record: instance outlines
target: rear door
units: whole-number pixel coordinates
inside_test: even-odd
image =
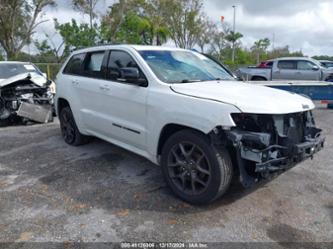
[[[72,83],[76,90],[76,94],[79,101],[79,110],[82,121],[86,129],[91,132],[98,133],[102,132],[108,120],[105,116],[102,111],[104,103],[100,100],[100,96],[102,93],[100,87],[105,81],[105,66],[102,65],[106,63],[108,53],[103,50],[97,51],[87,52],[81,67],[80,75],[73,78]]]
[[[82,67],[86,54],[84,53],[80,53],[78,54],[74,54],[69,60],[64,69],[62,73],[57,75],[57,80],[56,78],[57,86],[57,92],[62,94],[60,97],[70,100],[70,106],[72,110],[73,114],[78,125],[80,126],[82,120],[81,109],[81,100],[78,89],[78,84],[82,76]]]
[[[297,60],[297,65],[298,73],[299,77],[296,79],[303,80],[310,80],[319,81],[321,76],[321,72],[318,66],[316,68],[316,66],[313,62],[305,60],[299,60],[298,62]]]
[[[299,77],[297,67],[297,61],[295,60],[280,60],[276,62],[277,64],[276,68],[275,66],[272,72],[272,80],[295,80]]]
[[[120,142],[125,143],[140,149],[145,149],[146,145],[146,101],[148,90],[147,85],[143,86],[139,86],[133,82],[127,81],[121,77],[120,69],[126,67],[135,67],[139,69],[140,73],[140,78],[146,80],[145,76],[132,55],[125,51],[121,50],[111,50],[108,61],[108,66],[106,72],[106,80],[101,87],[99,101],[104,104],[100,108],[103,113],[108,119],[108,127],[105,131],[105,135]]]

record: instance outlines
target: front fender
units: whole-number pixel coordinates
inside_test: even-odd
[[[190,96],[187,96],[175,93],[162,95],[152,93],[148,98],[147,111],[147,127],[148,129],[147,148],[150,154],[156,157],[158,153],[157,152],[159,139],[162,129],[169,124],[175,124],[184,126],[195,129],[207,134],[213,130],[216,126],[229,127],[234,127],[235,124],[231,117],[230,113],[240,113],[239,109],[232,105],[212,100],[198,98]]]

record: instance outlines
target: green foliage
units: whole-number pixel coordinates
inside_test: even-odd
[[[31,37],[35,29],[38,25],[44,21],[38,19],[42,11],[46,6],[55,5],[55,2],[52,0],[35,0],[31,1],[21,0],[1,0],[0,9],[0,42],[1,46],[5,51],[8,59],[15,59],[16,57],[23,47],[31,42]]]
[[[237,32],[230,31],[225,37],[226,40],[232,43],[236,43],[237,41],[243,37],[243,35],[241,33]]]
[[[267,38],[263,38],[265,39],[260,39],[254,42],[254,44],[251,48],[251,50],[255,53],[256,57],[256,63],[259,64],[261,57],[261,56],[266,54],[267,50],[270,45],[270,40]]]
[[[101,35],[102,41],[107,42],[115,43],[120,42],[124,41],[119,40],[119,36],[118,32],[123,26],[125,19],[129,12],[136,13],[140,13],[140,6],[143,6],[145,0],[120,0],[111,6],[110,5],[110,9],[106,15],[102,17],[101,26]]]
[[[314,56],[311,58],[318,60],[326,60],[333,61],[333,56],[321,55],[319,56]]]
[[[112,5],[111,9],[106,16],[103,17],[101,27],[101,36],[103,41],[118,43],[128,43],[152,45],[155,44],[160,45],[167,40],[169,33],[168,29],[159,13],[160,9],[158,0],[120,0],[119,2]]]
[[[159,7],[161,11],[161,14],[168,28],[170,33],[170,37],[175,43],[178,47],[190,49],[194,47],[199,41],[203,31],[205,27],[204,23],[203,6],[202,0],[159,0]]]
[[[62,37],[65,45],[64,52],[66,56],[71,50],[76,49],[82,47],[86,47],[95,45],[97,42],[99,37],[97,31],[97,27],[95,24],[94,28],[90,28],[89,24],[84,23],[78,24],[77,23],[73,18],[70,22],[62,24],[59,24],[57,20],[55,20],[55,27],[56,29]]]
[[[129,12],[125,17],[124,22],[122,23],[120,28],[117,34],[116,39],[117,41],[121,41],[126,43],[135,44],[150,44],[149,40],[151,39],[151,34],[149,33],[150,29],[151,29],[149,20],[147,18],[138,16],[138,15],[132,12]]]

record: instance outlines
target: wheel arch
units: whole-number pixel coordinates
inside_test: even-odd
[[[69,101],[64,98],[58,98],[56,108],[58,117],[61,111],[64,107],[70,107]]]
[[[256,80],[260,80],[267,81],[267,78],[263,76],[258,75],[254,75],[251,77],[251,81]]]
[[[157,151],[157,155],[160,156],[162,151],[162,149],[165,143],[170,136],[182,130],[192,130],[200,133],[207,136],[209,139],[209,137],[206,133],[199,129],[181,124],[173,123],[169,123],[164,126],[161,131],[160,134],[158,142]]]

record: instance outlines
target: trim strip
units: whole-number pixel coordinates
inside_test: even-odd
[[[141,132],[127,127],[125,127],[115,123],[112,123],[113,126],[120,128],[125,130],[130,131],[137,134],[141,134]]]

